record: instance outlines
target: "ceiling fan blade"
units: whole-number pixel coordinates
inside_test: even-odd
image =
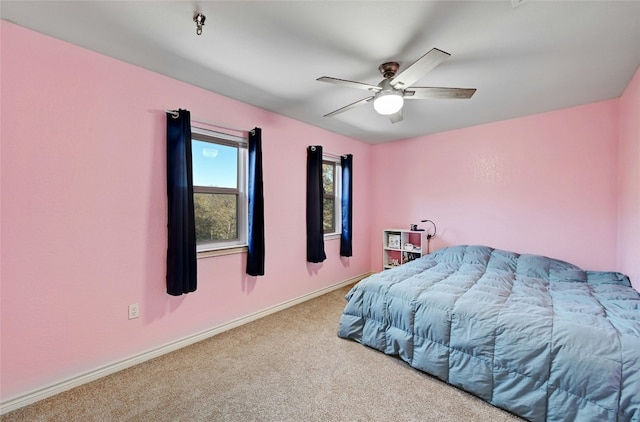
[[[374,95],[369,97],[365,98],[343,107],[325,115],[323,116],[326,117],[330,117],[346,111],[350,109],[366,103],[371,101],[374,99]]]
[[[389,116],[391,121],[391,123],[397,123],[403,120],[403,113],[401,108],[399,111]]]
[[[404,91],[404,98],[407,99],[467,99],[472,97],[477,90],[474,88],[453,88],[431,87],[412,87]]]
[[[364,83],[346,80],[323,76],[317,79],[317,81],[326,82],[346,86],[358,89],[366,90],[374,92],[378,92],[381,91],[381,88],[375,85],[366,84]]]
[[[436,48],[433,48],[411,65],[390,80],[390,84],[397,89],[403,89],[407,88],[412,84],[416,82],[428,72],[434,68],[450,56],[450,54]]]

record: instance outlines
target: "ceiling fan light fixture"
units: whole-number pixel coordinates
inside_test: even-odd
[[[383,91],[376,94],[374,101],[374,108],[379,114],[384,115],[391,115],[397,113],[403,106],[404,99],[401,93],[397,92],[388,92]]]

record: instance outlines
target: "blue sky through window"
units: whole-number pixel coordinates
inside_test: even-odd
[[[231,188],[237,188],[238,162],[238,149],[235,147],[217,144],[197,140],[193,139],[192,145],[193,184],[199,186]]]

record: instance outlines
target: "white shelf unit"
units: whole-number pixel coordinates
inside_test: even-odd
[[[427,244],[426,231],[417,231],[398,229],[385,229],[383,232],[383,268],[386,269],[398,266],[418,258],[426,254]]]

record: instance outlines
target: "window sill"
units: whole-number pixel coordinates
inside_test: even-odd
[[[197,252],[197,259],[204,258],[213,257],[227,255],[244,253],[248,252],[248,246],[244,245],[245,246],[237,246],[217,249],[205,250]]]
[[[329,234],[325,234],[324,236],[324,240],[329,240],[340,239],[341,237],[341,233],[333,233]]]

